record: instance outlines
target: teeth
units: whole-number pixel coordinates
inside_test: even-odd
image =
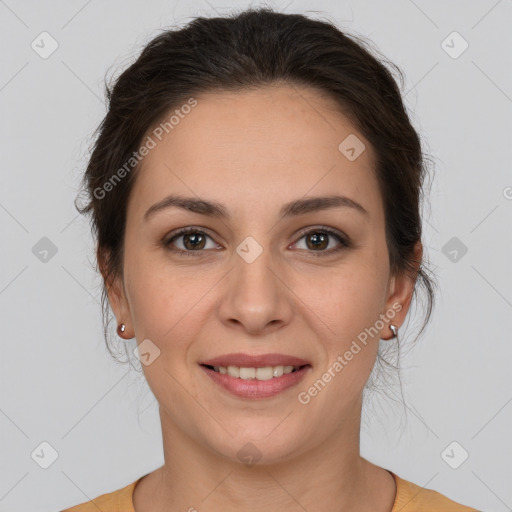
[[[245,380],[250,379],[265,380],[269,380],[275,377],[280,377],[284,374],[288,374],[299,368],[291,365],[287,366],[280,366],[270,366],[258,368],[245,367],[229,366],[225,367],[221,366],[214,366],[214,371],[231,376],[231,377],[238,378]]]

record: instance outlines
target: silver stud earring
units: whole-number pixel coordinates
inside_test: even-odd
[[[117,329],[118,333],[118,334],[121,338],[121,334],[125,332],[126,328],[125,324],[120,324]]]
[[[398,338],[398,329],[395,325],[391,324],[389,325],[390,329],[393,333],[393,335],[391,339],[396,338]]]

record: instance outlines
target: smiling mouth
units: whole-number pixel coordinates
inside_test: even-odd
[[[218,385],[236,397],[248,400],[265,399],[273,397],[299,384],[312,369],[312,364],[301,364],[298,360],[296,365],[283,366],[285,365],[244,367],[229,365],[225,366],[200,363],[202,370]]]
[[[249,380],[253,379],[263,381],[281,377],[288,374],[297,372],[303,368],[310,366],[309,364],[298,366],[289,365],[285,366],[279,365],[275,366],[255,367],[222,366],[215,366],[203,364],[201,366],[220,374],[225,374],[231,377],[243,380]]]

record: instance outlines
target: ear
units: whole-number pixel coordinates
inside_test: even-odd
[[[381,339],[388,339],[393,338],[394,334],[389,327],[390,323],[394,325],[398,328],[403,324],[411,303],[414,290],[423,255],[423,247],[420,240],[415,244],[413,260],[414,271],[413,275],[404,272],[398,275],[391,276],[389,280],[388,295],[383,315],[388,319],[385,326],[381,331]]]
[[[126,295],[122,276],[116,276],[108,275],[108,263],[110,255],[108,251],[102,250],[98,248],[97,255],[98,266],[102,275],[107,292],[109,303],[116,318],[117,325],[124,324],[126,327],[122,337],[128,339],[134,337],[131,318],[131,314]]]

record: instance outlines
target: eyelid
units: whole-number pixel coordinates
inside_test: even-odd
[[[333,237],[338,240],[338,245],[333,248],[325,250],[301,250],[309,256],[316,257],[327,257],[339,253],[344,250],[352,248],[353,246],[352,242],[349,237],[339,230],[327,226],[317,225],[313,225],[302,229],[297,236],[298,236],[297,241],[290,245],[295,245],[300,242],[301,239],[311,233],[320,232],[326,233],[329,237]]]
[[[338,229],[323,225],[314,224],[314,225],[307,226],[302,228],[295,236],[299,237],[297,241],[305,235],[310,234],[308,233],[317,231],[321,232],[325,232],[328,234],[337,236],[341,239],[348,245],[350,241],[349,237],[339,230]]]
[[[311,253],[315,256],[329,255],[348,248],[352,247],[352,243],[349,237],[337,229],[326,226],[314,224],[303,228],[294,236],[298,239],[287,247],[289,247],[297,244],[302,238],[310,233],[319,232],[324,232],[329,236],[338,238],[339,246],[328,250],[321,250],[317,251],[311,250],[301,250],[305,252]],[[185,254],[188,256],[196,256],[201,257],[207,250],[204,249],[195,251],[189,250],[184,250],[176,248],[171,248],[171,242],[176,239],[188,234],[195,233],[200,233],[211,239],[215,243],[219,245],[210,234],[208,234],[209,229],[196,226],[189,226],[178,230],[163,238],[163,243],[166,249],[179,254]]]
[[[190,226],[183,228],[181,228],[173,232],[169,236],[164,237],[163,242],[164,246],[170,250],[180,253],[185,253],[189,254],[194,253],[200,253],[205,252],[205,250],[193,251],[185,251],[181,249],[170,248],[172,241],[185,235],[195,233],[203,234],[205,236],[209,238],[215,243],[219,245],[214,239],[212,235],[209,234],[207,229],[195,226]]]

